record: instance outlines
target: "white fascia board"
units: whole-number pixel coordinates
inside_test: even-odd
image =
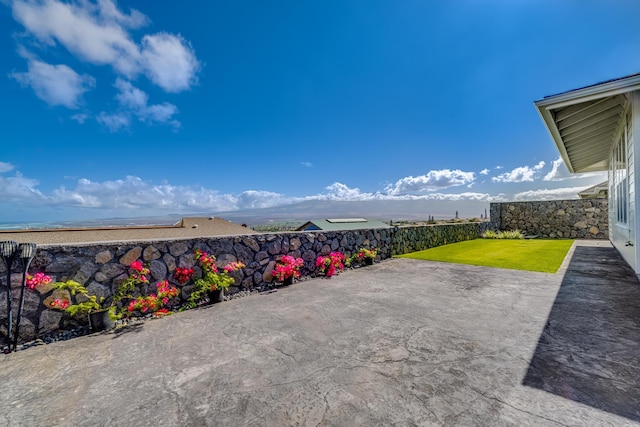
[[[541,107],[536,104],[537,109],[543,121],[563,160],[570,173],[575,173],[573,166],[568,156],[565,146],[552,114],[548,108]]]
[[[535,102],[535,104],[538,108],[543,107],[554,110],[575,104],[625,93],[640,89],[640,75],[635,75],[627,78],[588,87],[550,96]]]

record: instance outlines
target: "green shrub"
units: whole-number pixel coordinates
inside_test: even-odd
[[[488,239],[524,239],[524,234],[520,230],[500,231],[496,232],[491,230],[486,230],[482,235],[483,238]]]
[[[501,235],[503,236],[498,238],[508,239],[524,239],[524,234],[519,230],[513,230],[509,231],[505,231],[497,234],[503,234]]]

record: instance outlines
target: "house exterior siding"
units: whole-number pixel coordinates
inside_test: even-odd
[[[612,243],[634,270],[638,272],[640,265],[637,248],[636,231],[638,227],[638,219],[636,214],[638,203],[637,198],[639,193],[636,189],[637,164],[634,153],[638,152],[638,143],[636,135],[640,135],[635,129],[640,122],[637,115],[640,111],[640,91],[635,91],[629,94],[630,98],[629,108],[625,113],[625,117],[622,121],[612,148],[609,161],[609,219],[610,239]]]

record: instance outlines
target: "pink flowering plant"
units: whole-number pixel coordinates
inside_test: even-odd
[[[59,290],[67,290],[71,296],[76,301],[75,303],[63,297],[55,299],[48,304],[50,308],[64,311],[72,317],[81,318],[85,317],[91,312],[102,309],[102,303],[105,298],[99,298],[95,295],[90,295],[85,286],[73,280],[68,280],[65,282],[58,282],[54,283],[53,288]]]
[[[45,300],[45,305],[52,309],[63,311],[73,317],[79,318],[86,317],[90,312],[102,309],[103,298],[99,298],[95,295],[90,295],[85,286],[73,280],[68,280],[64,282],[57,282],[52,285],[52,289],[66,292],[60,292],[55,299],[52,297]],[[40,272],[26,275],[26,284],[29,290],[35,290],[40,287],[49,284],[52,280],[50,276]]]
[[[193,308],[205,297],[208,292],[219,290],[226,291],[231,285],[235,283],[235,279],[230,274],[245,267],[245,264],[241,262],[231,262],[224,266],[221,271],[217,268],[215,256],[196,248],[194,252],[194,259],[200,266],[202,270],[202,276],[194,280],[194,287],[185,305],[186,308]]]
[[[362,247],[350,257],[346,261],[347,266],[353,265],[355,263],[363,263],[365,260],[365,258],[375,259],[379,250],[378,248],[370,249]]]
[[[193,277],[194,273],[194,269],[192,268],[177,267],[174,271],[173,276],[180,284],[184,284],[188,282]]]
[[[129,276],[118,287],[118,288],[114,294],[111,305],[109,308],[109,314],[113,321],[119,319],[124,315],[128,315],[128,307],[123,307],[119,313],[118,305],[124,298],[133,298],[132,294],[137,286],[150,283],[148,278],[150,271],[140,260],[135,260],[130,263],[129,270]]]
[[[146,296],[140,296],[130,301],[127,307],[128,314],[138,311],[144,314],[149,313],[154,313],[162,310],[161,314],[167,314],[168,310],[164,307],[170,303],[171,299],[177,297],[179,293],[178,289],[174,286],[170,284],[166,279],[156,284],[157,292]]]
[[[47,284],[51,282],[51,277],[41,272],[38,272],[33,275],[27,274],[26,279],[26,284],[29,289],[33,290],[42,285]]]
[[[276,261],[276,264],[271,273],[274,278],[279,282],[282,282],[286,279],[293,277],[294,278],[299,278],[300,274],[299,269],[304,265],[304,261],[300,258],[295,258],[289,255],[283,255],[280,259]]]
[[[330,277],[334,275],[338,272],[344,269],[345,256],[341,252],[335,251],[326,256],[321,256],[317,257],[316,262],[316,266],[322,274],[323,273],[326,277]]]
[[[225,272],[230,273],[234,272],[246,267],[245,263],[239,262],[231,262],[224,266],[223,269]]]

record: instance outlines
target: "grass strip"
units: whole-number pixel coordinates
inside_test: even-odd
[[[475,239],[446,245],[398,256],[397,257],[482,266],[550,273],[556,273],[563,261],[574,240],[550,240],[542,239],[520,240]]]

